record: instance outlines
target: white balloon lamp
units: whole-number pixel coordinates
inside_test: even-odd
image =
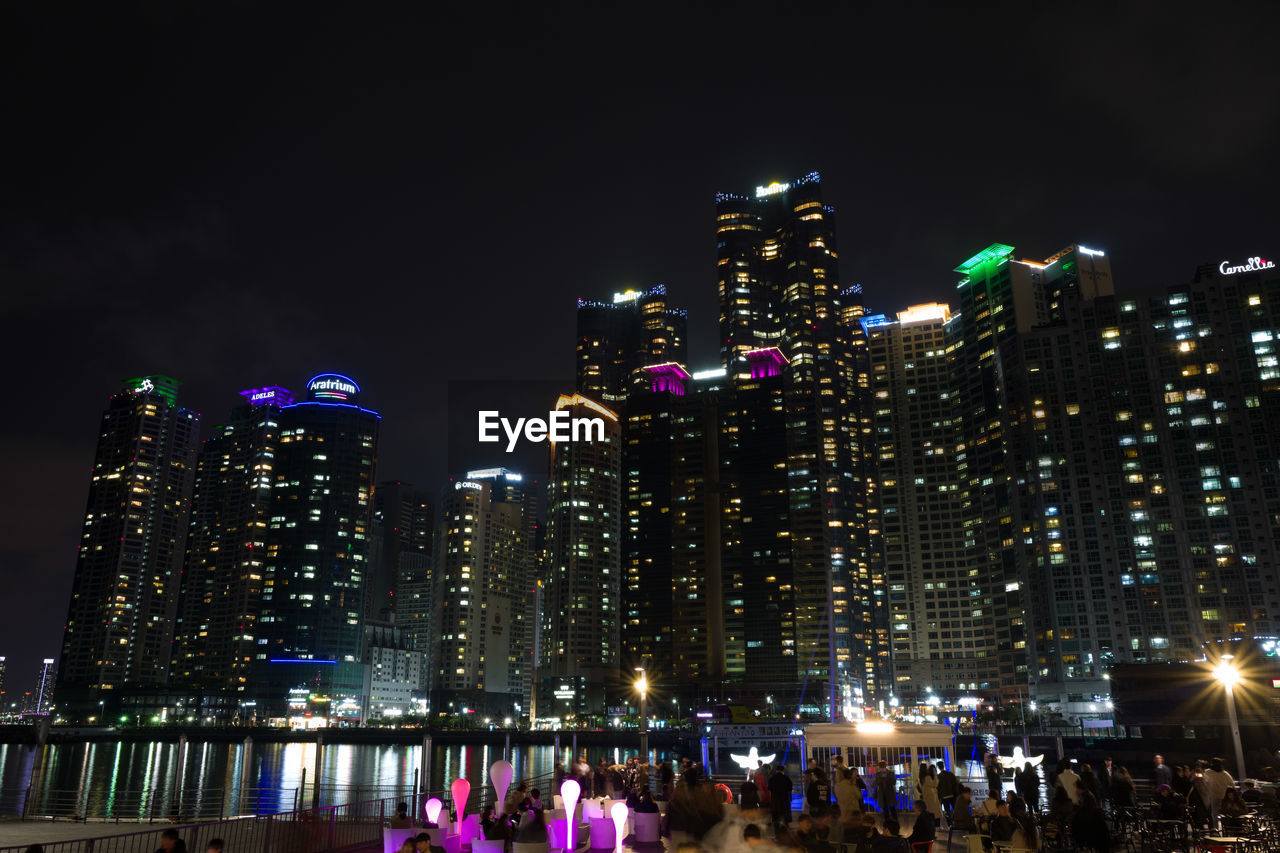
[[[578,782],[572,779],[566,779],[561,785],[561,795],[566,813],[566,853],[571,853],[575,848],[574,833],[577,801],[581,792],[581,788]]]

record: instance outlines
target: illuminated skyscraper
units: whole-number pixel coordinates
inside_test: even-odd
[[[954,701],[958,683],[982,683],[991,678],[986,659],[995,651],[992,640],[973,628],[973,600],[990,596],[986,582],[970,575],[966,559],[956,462],[961,447],[948,324],[953,320],[948,305],[930,304],[909,307],[892,318],[881,315],[865,319],[869,340],[883,535],[883,554],[893,660],[892,693],[905,704],[924,703],[931,694]]]
[[[191,689],[194,695],[227,694],[229,700],[218,705],[224,710],[235,711],[235,702],[246,695],[257,653],[258,621],[264,577],[269,516],[271,512],[277,452],[279,448],[281,407],[294,403],[293,393],[276,385],[239,392],[244,401],[233,409],[229,421],[215,428],[213,436],[205,441],[198,457],[190,529],[185,560],[170,687]],[[212,709],[193,709],[200,717]]]
[[[543,617],[537,703],[539,716],[606,712],[606,690],[619,690],[622,546],[621,425],[615,412],[584,396],[577,394],[558,398],[556,411],[568,411],[573,419],[598,419],[603,427],[603,440],[581,440],[552,444],[548,492],[546,539],[547,558],[543,583]]]
[[[1273,428],[1280,416],[1280,277],[1274,268],[1228,261],[1202,268],[1193,280],[1151,296],[1124,298],[1105,286],[1093,287],[1106,256],[1077,245],[1057,262],[1068,275],[1077,268],[1081,294],[1050,305],[1053,322],[1019,336],[1023,368],[1002,385],[1011,437],[1008,446],[1020,564],[1026,568],[1031,694],[1043,705],[1074,716],[1096,713],[1111,688],[1106,676],[1114,664],[1196,660],[1206,644],[1235,638],[1274,637],[1280,630],[1280,582],[1276,520],[1280,515],[1280,443]],[[1049,279],[1055,263],[1034,271]]]
[[[968,618],[941,621],[937,642],[970,640],[965,634],[972,629],[975,650],[982,650],[988,673],[977,673],[977,683],[999,689],[1001,697],[1015,702],[1029,681],[1028,566],[1044,561],[1028,552],[1035,548],[1020,518],[1023,495],[1036,489],[1034,470],[1030,481],[1011,466],[1014,451],[1023,440],[1032,440],[1024,420],[1030,414],[1014,390],[1029,369],[1021,343],[1034,328],[1055,324],[1068,304],[1114,294],[1108,258],[1086,247],[1072,246],[1043,261],[1016,260],[1013,247],[995,243],[957,266],[959,317],[948,329],[955,341],[951,367],[959,410],[960,431],[956,465],[966,557],[974,584],[970,597],[976,600]]]
[[[788,452],[787,467],[789,560],[795,581],[795,680],[821,684],[823,713],[834,715],[871,697],[887,671],[888,656],[881,613],[885,596],[876,553],[879,525],[875,508],[868,364],[860,287],[840,285],[834,210],[823,202],[819,174],[812,173],[791,182],[758,186],[753,195],[717,194],[717,275],[720,300],[721,364],[731,375],[750,374],[762,364],[751,354],[777,349],[784,362]],[[756,579],[744,576],[748,588]]]
[[[611,303],[579,299],[577,311],[577,390],[591,398],[615,405],[626,399],[629,388],[643,379],[639,371],[648,365],[672,361],[683,361],[687,334],[687,315],[683,309],[668,307],[666,285],[656,285],[644,291],[630,290],[615,294]]]
[[[501,468],[468,471],[467,478],[451,482],[443,491],[435,576],[435,642],[430,659],[433,671],[432,711],[460,713],[464,707],[476,713],[518,717],[527,704],[532,662],[535,577],[536,494],[520,473]]]
[[[365,588],[380,415],[359,405],[359,387],[350,378],[324,373],[306,383],[307,400],[280,409],[280,433],[266,543],[265,573],[257,643],[258,717],[282,717],[290,688],[304,687],[331,700],[331,717],[358,718],[362,707]]]
[[[44,658],[40,667],[35,683],[33,713],[44,714],[50,713],[53,707],[53,697],[57,674],[57,669],[54,658]]]
[[[178,380],[152,374],[128,381],[123,390],[111,397],[101,423],[63,641],[58,687],[59,700],[70,716],[95,713],[104,694],[126,685],[163,686],[168,676],[179,581],[186,538],[190,495],[198,444],[199,414],[177,407]]]

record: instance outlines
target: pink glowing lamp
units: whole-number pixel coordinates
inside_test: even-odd
[[[425,812],[428,823],[434,826],[438,826],[438,819],[443,807],[442,802],[437,798],[432,797],[428,799],[425,805]]]
[[[452,799],[456,809],[457,823],[457,832],[460,833],[462,824],[464,820],[466,803],[470,792],[470,782],[463,778],[455,779],[451,786]]]

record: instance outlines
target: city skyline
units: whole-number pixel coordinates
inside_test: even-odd
[[[643,27],[600,44],[568,35],[562,59],[519,28],[491,33],[499,61],[475,61],[472,85],[452,87],[453,53],[423,54],[420,36],[441,23],[298,20],[263,11],[232,63],[224,47],[247,37],[237,21],[188,11],[166,20],[101,10],[62,20],[28,8],[12,15],[6,68],[19,73],[0,251],[10,321],[9,362],[38,367],[30,398],[43,417],[9,421],[0,437],[13,480],[25,486],[0,515],[6,545],[0,571],[14,589],[12,618],[0,622],[0,648],[23,673],[57,650],[74,563],[94,419],[119,378],[159,371],[184,379],[183,405],[216,421],[236,390],[328,368],[358,376],[391,425],[379,469],[431,490],[452,472],[424,447],[443,441],[440,380],[422,374],[423,356],[468,353],[467,374],[486,377],[572,378],[573,302],[663,283],[688,311],[691,369],[715,366],[717,311],[706,227],[718,192],[786,182],[817,168],[841,217],[841,284],[862,283],[868,311],[892,313],[913,304],[954,299],[954,262],[999,239],[1043,259],[1071,239],[1105,250],[1128,294],[1186,282],[1198,266],[1275,253],[1274,222],[1277,72],[1253,43],[1275,27],[1226,14],[1195,21],[1120,9],[1063,39],[1041,38],[1066,26],[1054,13],[1023,9],[1002,19],[1003,35],[960,9],[898,27],[873,15],[788,28],[745,12],[739,21],[688,18],[679,30]],[[1038,61],[1013,67],[971,58],[974,44],[1002,51],[1034,34]],[[760,55],[732,74],[725,69],[723,44],[756,44]],[[818,116],[813,134],[772,117],[771,103],[787,114]],[[651,60],[658,41],[675,44],[660,69]],[[470,227],[501,209],[501,227]]]
[[[860,328],[871,334],[870,360],[862,369],[875,375],[863,390],[877,400],[893,398],[887,409],[880,401],[866,432],[876,423],[878,468],[873,476],[883,496],[875,508],[884,510],[885,554],[894,550],[891,543],[909,540],[926,527],[923,520],[949,520],[961,526],[940,553],[915,554],[911,560],[923,559],[924,579],[981,575],[966,597],[977,594],[989,610],[974,610],[973,617],[985,612],[984,619],[967,622],[968,614],[959,611],[941,614],[982,630],[964,636],[980,637],[986,648],[977,658],[987,658],[989,669],[976,673],[981,686],[999,690],[1007,700],[1028,683],[1061,683],[1059,689],[1106,690],[1103,680],[1108,669],[1127,660],[1182,660],[1195,655],[1201,643],[1221,637],[1268,633],[1280,602],[1257,598],[1259,579],[1274,578],[1271,544],[1265,538],[1266,519],[1256,515],[1274,504],[1275,457],[1268,450],[1265,429],[1258,430],[1273,407],[1278,373],[1272,342],[1280,333],[1273,312],[1279,280],[1269,259],[1259,256],[1245,264],[1203,265],[1191,281],[1168,287],[1165,294],[1131,299],[1124,289],[1116,290],[1106,252],[1074,243],[1043,261],[1018,259],[1012,246],[994,244],[970,257],[953,270],[959,277],[956,314],[945,304],[907,306],[893,320],[884,315],[856,316]],[[266,553],[264,573],[256,585],[266,592],[290,576],[307,594],[288,597],[328,601],[335,594],[333,608],[347,601],[348,612],[335,612],[341,623],[353,626],[346,640],[305,640],[299,648],[304,658],[335,666],[333,673],[340,673],[344,649],[346,662],[361,661],[363,639],[370,627],[397,668],[420,666],[402,657],[411,650],[399,640],[382,634],[363,597],[378,584],[366,581],[367,568],[377,551],[371,529],[379,415],[360,406],[361,387],[351,377],[323,372],[305,383],[307,399],[295,403],[293,394],[278,385],[238,392],[243,404],[232,410],[231,421],[213,428],[201,451],[195,450],[201,414],[178,407],[179,380],[158,373],[126,380],[124,387],[107,401],[97,455],[100,457],[91,483],[82,553],[90,559],[82,573],[86,585],[102,576],[101,560],[121,561],[120,581],[129,579],[135,563],[146,568],[146,586],[155,588],[158,605],[147,604],[145,596],[135,601],[149,615],[144,628],[134,627],[114,640],[113,616],[108,615],[103,643],[110,649],[118,647],[120,660],[110,659],[102,675],[84,674],[84,650],[77,651],[66,670],[70,692],[60,693],[69,702],[75,697],[75,688],[93,688],[99,682],[117,687],[164,684],[167,646],[157,633],[168,630],[159,623],[164,614],[210,613],[209,584],[190,570],[185,575],[180,603],[172,554],[182,552],[181,537],[174,537],[181,495],[190,493],[194,481],[193,539],[186,546],[186,567],[200,566],[204,552],[217,558],[220,548],[200,544],[221,539],[222,545],[248,537],[245,552],[231,550],[234,565],[264,567],[253,549]],[[640,498],[667,480],[678,509],[671,519],[683,519],[694,506],[686,501],[705,504],[707,494],[726,505],[724,514],[707,508],[707,519],[715,518],[710,531],[726,526],[723,546],[705,539],[700,558],[690,552],[687,570],[708,576],[677,577],[673,562],[672,593],[680,592],[677,581],[690,583],[688,590],[703,590],[697,597],[704,616],[690,620],[677,614],[669,625],[677,634],[717,627],[715,596],[709,601],[704,590],[718,586],[722,546],[725,581],[723,588],[726,649],[711,654],[704,664],[714,674],[727,664],[724,686],[750,699],[752,690],[736,680],[732,660],[737,636],[744,630],[732,625],[744,602],[728,600],[745,588],[748,599],[759,586],[748,567],[757,560],[738,563],[747,554],[734,555],[739,538],[746,549],[768,547],[773,535],[804,535],[804,514],[795,517],[796,495],[791,498],[792,509],[753,504],[753,491],[764,497],[774,491],[765,472],[772,468],[786,468],[795,463],[784,461],[807,446],[794,418],[811,404],[803,404],[798,410],[795,402],[805,398],[806,376],[798,373],[779,348],[748,349],[733,358],[733,368],[700,372],[695,377],[676,361],[643,366],[641,358],[613,380],[631,387],[623,403],[630,424],[620,435],[630,447],[656,438],[660,445],[670,445],[674,467],[668,473],[660,457],[629,459],[630,494],[636,495],[635,475],[643,470],[650,479],[640,486]],[[547,584],[557,566],[589,558],[604,578],[622,578],[622,565],[640,556],[642,563],[662,562],[662,547],[676,546],[674,528],[667,545],[639,554],[631,553],[631,541],[639,528],[648,537],[664,524],[665,511],[637,527],[632,523],[621,565],[609,543],[623,540],[616,528],[622,514],[616,497],[608,498],[609,490],[616,489],[617,471],[595,480],[618,463],[571,443],[552,458],[563,458],[569,467],[548,472],[548,544],[546,571],[540,572],[547,595],[545,612],[525,610],[533,606],[532,586],[526,581],[521,604],[499,604],[505,581],[478,580],[489,591],[471,604],[492,608],[497,604],[507,616],[495,615],[495,624],[528,621],[530,636],[541,632],[545,643],[566,605],[554,603]],[[536,540],[537,481],[530,480],[528,490],[521,474],[504,468],[475,469],[464,472],[467,482],[453,478],[442,489],[443,498],[459,493],[460,487],[483,488],[473,481],[506,478],[507,499],[524,505],[510,534],[529,544]],[[935,470],[933,481],[916,479],[926,490],[909,499],[920,504],[920,516],[904,525],[902,518],[891,518],[901,504],[893,488],[914,472],[895,468],[886,459],[895,459],[897,441],[886,445],[883,435],[910,435],[917,470],[930,469],[925,458],[937,453],[958,464]],[[1135,410],[1107,403],[1105,394],[1090,401],[1090,389],[1106,384],[1101,375],[1075,389],[1056,369],[1068,370],[1075,359],[1078,371],[1101,370],[1095,352],[1114,352],[1131,376]],[[1085,571],[1085,549],[1101,550],[1103,558],[1091,552],[1087,560],[1107,562],[1105,572],[1100,562],[1089,562],[1087,572],[1095,581],[1113,586],[1115,613],[1120,613],[1120,599],[1124,598],[1125,615],[1139,621],[1120,631],[1119,647],[1110,639],[1110,631],[1102,631],[1103,613],[1092,614],[1100,603],[1070,589],[1072,573]],[[889,637],[868,638],[866,649],[855,649],[850,659],[856,670],[866,663],[865,690],[881,700],[892,690],[886,670]],[[225,628],[214,628],[208,616],[186,615],[191,624],[184,627],[179,620],[174,669],[167,679],[170,691],[185,689],[187,677],[175,667],[182,655],[182,640],[191,639],[192,631],[218,642],[199,641],[194,647],[198,653],[213,651],[228,638]],[[1118,442],[1126,461],[1123,471],[1142,470],[1146,473],[1124,475],[1118,468],[1096,467],[1082,455],[1080,424],[1084,420],[1096,425],[1092,428]],[[609,638],[610,627],[601,638],[591,639],[586,648],[625,648],[626,657],[613,657],[582,685],[608,687],[611,680],[604,672],[626,670],[635,659],[658,658],[652,651],[637,650],[625,633],[621,644]],[[383,507],[402,506],[397,524],[424,525],[429,498],[425,491],[399,495],[407,487],[401,480],[381,482],[379,488],[389,489]],[[904,578],[890,561],[886,573],[879,568],[877,530],[871,533],[871,574],[878,589],[876,608],[867,605],[875,625],[889,615],[882,610],[885,576],[891,591],[911,588],[900,581],[920,582],[919,574]],[[1119,521],[1101,522],[1091,515],[1093,503],[1105,494],[1097,484],[1112,479],[1109,508],[1125,508],[1115,499],[1121,487],[1130,494],[1128,505],[1135,510],[1127,530],[1131,542],[1107,531],[1127,529]],[[111,513],[111,507],[142,506],[138,520],[127,519],[130,530],[137,523],[138,546],[156,549],[160,556],[140,560],[130,556],[131,538],[122,539],[120,556],[107,547],[124,521]],[[1157,618],[1147,611],[1165,596],[1188,596],[1195,563],[1196,597],[1207,609],[1184,620],[1174,613]],[[972,605],[945,601],[946,594],[925,594],[914,617],[898,615],[898,606],[893,604],[894,632],[903,627],[895,623],[906,617],[917,650],[924,649],[923,610]],[[604,517],[596,519],[578,515],[578,508],[563,517],[590,524],[570,537],[572,559],[555,531],[561,507],[587,507],[582,498],[598,501]],[[305,558],[301,549],[327,551],[340,574],[349,571],[350,579],[333,576],[320,585],[303,581],[316,566],[293,566],[294,560]],[[67,635],[68,649],[84,642],[78,625],[97,623],[85,600],[92,604],[92,589],[72,599],[72,613],[80,613]],[[1134,435],[1121,435],[1131,419],[1142,425],[1142,444],[1172,446],[1177,470],[1160,453],[1138,455]],[[575,600],[601,600],[631,619],[635,598],[606,588]],[[901,355],[889,362],[879,341],[897,326],[914,332],[915,344],[903,339]],[[909,681],[914,688],[903,698],[921,699],[919,681],[945,685],[964,671],[940,678],[936,663],[933,669],[897,681]],[[634,431],[635,415],[647,423],[654,415],[665,417],[670,405],[673,430],[646,438],[647,429]],[[755,523],[735,532],[739,512],[749,522],[751,516],[782,512],[794,516],[777,529]],[[671,691],[689,708],[688,677],[701,684],[702,676],[668,669]],[[586,398],[562,396],[556,407],[588,407],[583,414],[602,414],[616,423],[618,416]],[[1093,479],[1093,495],[1086,493],[1082,507],[1036,496],[1044,490],[1061,490],[1061,501],[1069,500],[1072,488],[1085,489]],[[677,482],[692,484],[705,470],[708,482],[719,481],[715,491],[704,494],[700,485],[684,497],[676,496]],[[494,569],[499,580],[512,571],[533,573],[532,553]],[[800,603],[784,605],[779,639],[793,644],[804,636],[784,628],[798,619],[788,609]],[[1243,477],[1233,442],[1257,455],[1257,471]],[[326,688],[336,695],[360,696],[358,671],[341,679],[346,686]],[[1028,422],[1038,430],[1054,424],[1059,444],[1032,450],[1031,437],[1038,443],[1051,437],[1029,432]],[[912,387],[878,390],[887,365]],[[267,660],[269,655],[257,654],[257,664],[245,656],[247,671],[271,670],[267,664],[301,663],[300,660]],[[547,708],[554,681],[564,683],[567,673],[556,674],[551,665],[542,673],[548,696],[538,701]],[[512,678],[527,685],[519,646],[512,646]],[[694,466],[675,461],[697,458],[708,436],[721,448]],[[604,490],[557,496],[557,485],[599,483],[591,488]],[[308,629],[291,617],[283,627],[286,646]],[[767,691],[789,702],[782,673],[766,677],[772,684]],[[628,569],[626,588],[641,591],[652,578]],[[1028,535],[1025,550],[1013,544],[1012,512]],[[117,481],[131,483],[129,502],[111,497]],[[1166,510],[1170,489],[1185,495],[1175,516]],[[789,576],[780,578],[781,590],[812,588],[817,578],[797,585]],[[108,614],[120,609],[120,595],[97,597]],[[1079,599],[1084,627],[1076,629],[1073,607],[1065,607],[1062,601]],[[915,445],[916,433],[932,417],[931,440]],[[1164,392],[1150,391],[1147,370],[1165,379]],[[775,483],[779,495],[794,490],[794,473]],[[1020,471],[1037,472],[1042,489],[1026,486]],[[691,545],[702,536],[698,531],[707,521],[690,519]],[[1116,450],[1105,443],[1092,458],[1115,459]],[[1171,562],[1175,534],[1178,551],[1201,556]],[[144,661],[157,675],[134,675],[131,668]],[[619,614],[604,609],[588,618],[590,624]],[[327,519],[316,533],[304,532],[309,512],[311,522]],[[217,483],[206,507],[202,497],[203,483]],[[481,685],[493,680],[471,666],[460,667],[457,674],[480,672]],[[264,484],[273,483],[267,505],[256,495]],[[524,696],[523,688],[498,699],[498,706]],[[276,616],[267,594],[261,612],[264,617]],[[1145,487],[1134,489],[1146,477],[1152,486],[1149,512]],[[901,663],[912,659],[940,659],[939,655],[906,654]],[[783,565],[802,552],[780,551],[779,558]],[[498,648],[482,650],[477,661],[491,660]],[[989,530],[989,542],[974,540],[974,531]],[[766,659],[748,664],[746,673],[759,672]],[[746,476],[738,468],[749,460],[757,471]],[[280,633],[280,625],[260,629],[267,638]],[[274,556],[290,547],[297,552],[293,560]],[[237,616],[243,630],[251,630],[253,618]],[[253,605],[235,604],[237,612],[257,613]],[[750,637],[762,635],[746,627],[746,649],[754,645]],[[1141,587],[1142,599],[1132,598],[1136,588],[1120,594],[1121,587]],[[167,471],[172,483],[148,473],[153,470]],[[425,531],[410,534],[410,541],[426,542]],[[1189,468],[1192,458],[1218,464]],[[956,493],[936,500],[926,496],[935,491]],[[767,558],[760,566],[766,573],[778,564]],[[501,544],[504,553],[529,545]],[[1066,455],[1073,454],[1074,469],[1064,468]],[[441,588],[436,589],[435,601],[446,607]],[[930,562],[964,556],[969,562]],[[213,587],[235,586],[234,581],[214,581]],[[1192,509],[1204,493],[1206,509]],[[272,567],[277,562],[289,567],[287,575]],[[1203,478],[1190,485],[1172,478]],[[646,403],[662,394],[670,403]],[[323,479],[323,491],[305,485]],[[700,423],[719,424],[705,434]],[[635,508],[648,505],[633,502],[627,504],[633,517]],[[1090,645],[1091,627],[1096,626],[1097,641]],[[1058,412],[1060,394],[1070,400]],[[906,651],[892,634],[895,651]],[[348,561],[355,561],[354,570],[340,569]],[[833,573],[836,591],[841,591],[839,576]],[[349,713],[357,714],[362,706],[351,704]],[[991,476],[1006,472],[992,487]],[[1087,532],[1079,535],[1074,528],[1082,523]],[[938,638],[930,623],[928,640]],[[993,348],[979,352],[987,338]],[[443,569],[443,551],[434,568]],[[959,628],[960,622],[944,623],[943,627]],[[353,553],[346,541],[362,546]],[[772,595],[760,599],[756,606],[764,606]],[[484,610],[473,613],[484,624]],[[1189,439],[1188,426],[1200,429]],[[911,671],[895,663],[898,674]],[[962,569],[931,574],[932,569]],[[364,692],[369,690],[369,676],[366,670]],[[1061,454],[1055,469],[1054,457],[1044,453]],[[684,650],[704,655],[693,645]],[[781,413],[788,412],[785,433]],[[293,452],[288,445],[307,443]],[[467,700],[468,708],[485,703]],[[1037,580],[1043,572],[1047,590]],[[1051,605],[1048,590],[1057,589]],[[1264,503],[1263,510],[1244,507]],[[1018,593],[1019,586],[1037,594]],[[939,359],[931,370],[927,359]],[[396,526],[377,536],[394,534]],[[468,582],[464,560],[462,582]],[[231,589],[231,599],[244,596]],[[407,695],[399,701],[403,714]],[[136,445],[145,452],[127,452]],[[1211,589],[1203,581],[1215,578]],[[431,632],[432,643],[442,635]],[[1072,654],[1084,647],[1088,654]]]

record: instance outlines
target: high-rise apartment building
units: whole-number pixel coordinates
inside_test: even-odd
[[[331,717],[358,717],[362,706],[365,591],[380,415],[359,405],[360,387],[348,377],[321,373],[306,384],[307,399],[280,409],[280,429],[267,534],[264,582],[257,643],[257,715],[268,718],[284,716],[290,689],[304,687],[330,700]]]
[[[577,391],[592,399],[616,406],[626,399],[629,387],[644,382],[640,370],[648,365],[672,361],[684,361],[687,332],[687,315],[685,310],[667,306],[667,288],[660,284],[643,291],[630,290],[614,294],[612,303],[579,299],[577,306]]]
[[[974,629],[971,600],[985,597],[983,583],[970,573],[965,553],[956,458],[960,451],[958,411],[951,366],[953,347],[948,331],[953,319],[948,305],[935,304],[915,305],[890,317],[881,314],[864,320],[869,340],[885,579],[893,664],[892,694],[908,705],[926,702],[929,695],[947,696],[960,685],[988,681],[987,646],[981,630]]]
[[[187,532],[189,499],[198,445],[199,415],[177,406],[178,381],[166,376],[150,375],[127,381],[122,391],[111,397],[102,417],[64,635],[58,682],[59,702],[71,718],[97,712],[99,703],[124,686],[163,686],[168,676],[179,581]]]
[[[670,363],[648,367],[649,383],[628,397],[623,434],[624,547],[622,601],[622,674],[644,665],[651,681],[662,688],[657,701],[671,702],[673,712],[720,696],[725,674],[725,639],[721,565],[719,380],[726,374],[721,370],[708,371],[695,380],[680,364]]]
[[[1157,296],[1128,298],[1106,292],[1093,299],[1062,300],[1051,323],[1021,336],[1022,370],[1007,383],[1006,406],[1017,433],[1008,446],[1021,557],[1030,578],[1031,680],[1038,701],[1073,713],[1086,713],[1110,692],[1106,677],[1111,664],[1196,660],[1207,643],[1238,638],[1269,637],[1280,631],[1280,582],[1276,520],[1280,515],[1280,444],[1272,428],[1280,414],[1280,274],[1226,261]]]
[[[623,513],[621,487],[621,424],[615,412],[582,394],[559,397],[555,409],[568,412],[573,419],[599,420],[604,437],[552,444],[547,503],[546,548],[542,595],[541,658],[537,675],[537,708],[540,716],[606,712],[606,690],[615,695],[622,690],[619,680],[622,608],[621,589]]]
[[[386,621],[394,612],[396,626],[426,650],[430,602],[429,604],[430,564],[435,521],[433,504],[427,493],[401,481],[386,481],[375,488],[369,583],[369,592],[366,598],[366,619]]]
[[[1010,449],[1020,441],[1016,433],[1024,410],[1010,394],[1013,382],[1028,371],[1021,345],[1024,336],[1036,328],[1055,322],[1068,305],[1114,294],[1108,257],[1087,247],[1073,245],[1043,261],[1015,260],[1013,247],[995,243],[957,266],[959,317],[950,327],[955,337],[952,364],[960,426],[956,462],[966,560],[974,581],[970,591],[971,608],[967,618],[939,620],[938,643],[970,640],[963,634],[972,629],[975,650],[987,663],[987,673],[977,672],[976,688],[994,690],[1007,701],[1025,697],[1029,675],[1028,644],[1030,636],[1028,605],[1027,532],[1019,522],[1020,476],[1010,469]]]
[[[247,696],[258,647],[258,619],[264,580],[269,517],[271,513],[282,408],[295,402],[292,392],[276,385],[239,392],[243,401],[203,444],[198,456],[170,679],[170,687],[191,690],[193,696],[227,693],[229,701],[220,704],[224,710],[234,710],[235,703]],[[203,709],[192,709],[197,716],[205,717]]]
[[[521,474],[502,468],[469,471],[466,478],[450,482],[443,491],[433,580],[436,618],[431,664],[433,671],[432,710],[438,713],[478,713],[518,717],[527,706],[532,664],[535,576],[536,494]]]

